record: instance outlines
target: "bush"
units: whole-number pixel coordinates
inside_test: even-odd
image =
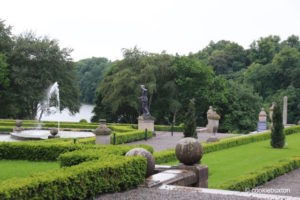
[[[87,123],[89,122],[85,119],[82,119],[78,122],[81,123]]]
[[[0,189],[0,200],[26,199],[57,199],[61,200],[70,199],[91,199],[97,195],[109,192],[116,192],[128,189],[136,186],[143,182],[146,171],[146,159],[143,157],[110,157],[109,159],[86,162],[70,167],[66,167],[56,170],[46,172],[26,178],[18,179],[11,179],[1,182]]]
[[[141,130],[137,130],[135,131],[120,133],[115,133],[116,135],[116,143],[114,144],[122,144],[145,139],[145,131]],[[147,138],[152,138],[152,133],[153,132],[149,131],[147,133]],[[113,144],[114,140],[113,138],[114,136],[115,135],[111,134],[111,144]]]
[[[156,130],[154,131],[169,131],[167,132],[171,131],[171,126],[169,125],[155,125],[154,129]],[[183,125],[182,127],[180,126],[174,126],[173,129],[174,132],[183,132],[184,130]]]
[[[283,148],[285,144],[285,137],[283,129],[284,129],[282,115],[281,108],[276,104],[275,103],[273,114],[273,125],[271,133],[271,146],[274,148]]]

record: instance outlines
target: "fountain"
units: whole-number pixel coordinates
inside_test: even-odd
[[[22,122],[19,120],[17,120],[16,125],[16,127],[12,133],[9,134],[15,139],[20,139],[22,140],[27,139],[34,140],[54,138],[60,137],[63,138],[78,138],[91,137],[95,136],[92,132],[72,131],[60,131],[60,120],[58,120],[58,123],[57,128],[53,128],[49,130],[42,130],[42,123],[41,121],[43,114],[48,114],[48,115],[56,113],[58,110],[60,113],[60,105],[59,86],[57,82],[54,83],[54,84],[49,87],[46,91],[45,98],[39,103],[38,108],[39,117],[38,119],[39,123],[35,129],[28,130],[24,130],[21,126],[22,126]]]

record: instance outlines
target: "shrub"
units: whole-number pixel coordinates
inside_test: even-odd
[[[74,166],[61,168],[62,169],[50,171],[32,176],[27,178],[17,179],[10,179],[2,182],[0,186],[0,199],[4,200],[23,199],[57,199],[61,200],[70,199],[91,199],[97,195],[109,192],[116,192],[128,189],[136,186],[143,182],[146,170],[146,159],[143,157],[118,157],[110,157],[109,159],[86,162]]]
[[[283,124],[283,122],[281,109],[277,104],[274,106],[273,121],[273,125],[271,135],[271,146],[274,148],[283,148],[283,147],[285,144],[285,137],[283,129],[284,129]]]
[[[87,123],[89,122],[85,119],[82,119],[78,122],[81,123]]]
[[[184,131],[184,137],[193,137],[197,138],[196,125],[195,107],[194,99],[191,99],[189,103],[187,113],[185,114]]]

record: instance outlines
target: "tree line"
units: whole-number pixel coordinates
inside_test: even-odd
[[[141,95],[139,85],[144,84],[148,89],[151,114],[156,118],[156,124],[169,124],[173,122],[177,124],[183,123],[190,99],[194,99],[196,114],[196,122],[198,126],[206,125],[206,112],[211,104],[221,116],[220,125],[221,131],[240,132],[247,132],[256,128],[257,117],[261,107],[269,108],[272,101],[279,100],[279,106],[282,102],[282,96],[288,96],[288,123],[295,123],[299,120],[300,110],[300,104],[298,100],[300,96],[300,42],[298,36],[292,35],[283,41],[277,36],[271,36],[263,37],[255,41],[246,49],[234,42],[222,40],[217,42],[210,42],[208,46],[199,51],[185,56],[179,55],[170,55],[165,52],[159,53],[150,53],[136,48],[123,50],[123,59],[114,61],[113,62],[105,58],[90,58],[74,62],[70,56],[71,50],[60,47],[57,41],[44,37],[40,37],[30,32],[17,35],[12,35],[10,26],[6,26],[4,21],[0,21],[0,118],[21,118],[32,119],[36,116],[38,103],[43,99],[47,88],[56,81],[60,84],[61,109],[67,108],[73,113],[77,112],[80,106],[80,102],[95,104],[93,121],[97,121],[101,118],[105,118],[111,122],[117,122],[136,123],[137,118],[140,114],[140,103],[137,97]]]

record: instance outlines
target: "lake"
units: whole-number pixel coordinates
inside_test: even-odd
[[[48,115],[44,114],[42,117],[42,121],[57,121],[74,122],[78,122],[82,119],[86,119],[89,123],[93,115],[92,111],[94,107],[94,105],[82,104],[80,108],[80,111],[74,115],[71,115],[68,109],[64,109],[61,113],[57,112],[58,113]],[[38,114],[37,116],[39,116]]]

